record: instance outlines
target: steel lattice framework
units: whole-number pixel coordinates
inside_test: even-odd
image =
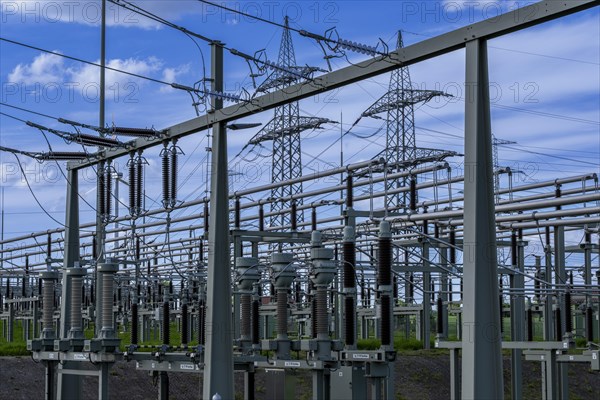
[[[421,90],[413,89],[408,65],[391,71],[388,91],[366,110],[362,113],[361,117],[375,117],[379,114],[386,113],[386,149],[376,157],[384,157],[389,167],[389,173],[399,172],[411,166],[455,155],[457,153],[430,149],[417,149],[415,136],[414,105],[427,102],[438,96],[448,96],[444,92],[428,90]],[[388,195],[385,201],[386,210],[394,210],[398,208],[408,209],[410,192],[401,192]],[[391,191],[409,185],[410,176],[387,180],[385,184],[386,191]],[[397,50],[404,47],[401,30],[397,37]]]
[[[318,129],[321,125],[331,121],[321,118],[300,116],[298,100],[274,108],[274,118],[251,140],[250,144],[258,144],[265,141],[272,141],[272,160],[271,183],[281,182],[302,177],[301,132],[308,129]],[[278,65],[288,70],[296,70],[304,72],[312,72],[311,67],[297,67],[294,48],[289,28],[289,21],[286,15],[284,22],[284,27],[278,58]],[[273,200],[270,211],[275,212],[291,208],[293,200],[298,205],[302,205],[302,199],[292,200],[294,196],[302,192],[302,182],[273,188],[271,195]],[[291,75],[283,70],[276,70],[270,78],[262,84],[260,90],[265,91],[269,89],[281,90],[297,82],[300,78]],[[270,221],[270,226],[288,226],[292,224],[290,212],[271,216]],[[296,224],[304,221],[303,214],[300,210],[296,215]]]

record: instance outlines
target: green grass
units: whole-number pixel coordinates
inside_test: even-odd
[[[13,338],[14,339],[12,342],[8,342],[5,337],[0,335],[0,356],[14,356],[29,355],[30,353],[26,348],[26,342],[23,338],[23,329],[21,321],[15,321],[14,325]],[[0,332],[3,332],[6,321],[0,321]]]

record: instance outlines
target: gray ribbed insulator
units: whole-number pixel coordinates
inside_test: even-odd
[[[242,339],[250,340],[251,328],[250,330],[251,324],[251,294],[242,294],[240,301],[241,305],[240,324],[240,331]]]
[[[53,331],[53,316],[54,308],[53,310],[54,302],[54,281],[50,279],[44,279],[43,282],[42,292],[43,302],[43,314],[42,318],[43,322],[43,329]]]
[[[316,294],[317,306],[316,321],[317,337],[319,339],[328,339],[328,322],[327,299],[327,289],[324,287],[319,287]]]
[[[71,331],[82,331],[82,282],[83,280],[81,276],[73,276],[71,279],[71,300],[70,321]]]
[[[114,282],[112,273],[103,273],[102,276],[102,330],[114,330],[113,315],[113,288]]]
[[[287,289],[277,289],[277,307],[276,305],[277,312],[277,331],[278,337],[287,337]]]

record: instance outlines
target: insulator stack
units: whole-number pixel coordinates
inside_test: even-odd
[[[264,207],[262,203],[260,205],[259,203],[258,219],[259,231],[264,231],[264,218],[265,220],[264,213]]]
[[[571,334],[573,330],[572,321],[572,303],[571,294],[570,290],[567,290],[565,294],[565,328],[566,328],[565,332],[569,334],[570,332]]]
[[[181,310],[181,343],[183,347],[187,347],[187,345],[189,341],[189,323],[188,306],[187,304],[183,304]]]
[[[81,276],[73,276],[71,282],[72,289],[71,294],[71,311],[70,319],[71,331],[82,331],[82,298],[83,280]]]
[[[392,290],[392,248],[390,224],[387,220],[380,223],[380,228],[378,242],[378,273],[377,282],[380,295],[381,315],[381,342],[382,346],[392,346],[393,329],[392,322],[393,317],[392,300],[391,294]]]
[[[456,236],[454,228],[453,229],[451,226],[449,235],[450,247],[449,254],[450,252],[450,262],[453,267],[456,263]]]
[[[131,344],[136,345],[138,344],[139,316],[138,315],[138,304],[134,303],[131,306],[131,325],[130,340]],[[139,287],[138,285],[138,289],[139,291]]]
[[[570,271],[569,276],[569,284],[572,286],[574,284],[574,280],[573,273],[574,272]]]
[[[179,149],[176,145],[176,141],[174,139],[169,156],[170,154],[170,193],[169,191],[170,199],[170,206],[175,207],[177,203],[177,199],[178,165],[178,153]]]
[[[251,339],[253,344],[259,344],[259,321],[260,317],[259,312],[259,300],[253,300],[252,303],[251,328],[252,327],[251,333],[252,335]]]
[[[312,207],[311,214],[311,229],[312,231],[316,231],[317,229],[317,216],[316,207]]]
[[[205,199],[204,206],[203,214],[204,224],[204,230],[205,234],[207,234],[209,229],[209,206],[208,199]]]
[[[594,331],[593,326],[593,310],[589,305],[586,309],[585,314],[586,323],[585,324],[585,329],[587,342],[589,343],[593,342],[594,337],[593,332]]]
[[[517,244],[517,235],[516,231],[513,231],[511,235],[511,263],[513,267],[517,266],[517,249],[518,251]]]
[[[235,228],[239,229],[240,227],[240,210],[241,206],[239,197],[235,199],[234,208],[234,224]]]
[[[156,136],[157,132],[155,130],[146,128],[140,128],[118,127],[114,127],[110,129],[111,133],[121,136],[144,137],[151,137]]]
[[[381,321],[381,344],[384,346],[388,346],[392,345],[391,334],[392,329],[391,324],[391,318],[389,317],[392,311],[391,306],[391,299],[389,295],[381,295],[381,312],[382,316]]]
[[[410,180],[410,210],[412,211],[416,211],[417,207],[417,196],[416,183],[416,179],[413,175]]]
[[[562,326],[561,316],[561,312],[560,308],[556,308],[554,311],[555,327],[555,333],[556,335],[555,340],[561,340],[563,335]]]
[[[503,333],[504,333],[503,317],[503,298],[502,294],[500,294],[499,299],[499,316],[500,332]],[[502,289],[500,287],[500,293],[502,293]]]
[[[206,314],[206,310],[205,305],[203,300],[200,300],[199,304],[198,325],[198,341],[200,345],[204,345],[205,343]]]
[[[139,261],[141,258],[141,246],[140,244],[141,242],[139,237],[136,237],[135,244],[135,257],[136,261]]]
[[[410,301],[413,301],[414,299],[414,274],[411,272],[409,276],[409,297]]]
[[[353,206],[353,176],[350,174],[348,174],[346,182],[346,207],[348,208],[352,208]]]
[[[134,154],[132,151],[130,159],[128,162],[128,175],[129,197],[129,212],[131,216],[136,215],[136,167],[134,159]]]
[[[27,293],[27,282],[29,275],[29,256],[25,256],[25,275],[22,280],[22,286],[21,290],[22,294],[21,295],[22,297],[26,297]]]
[[[291,205],[290,216],[291,222],[290,220],[291,226],[291,230],[296,232],[297,228],[297,204],[295,200],[292,200]]]
[[[295,303],[300,304],[302,299],[301,292],[301,286],[300,282],[296,282],[295,287]]]
[[[103,279],[102,284],[102,330],[112,330],[114,325],[113,322],[113,283],[114,285],[113,275],[109,273],[104,273],[102,276]]]
[[[241,307],[240,316],[240,332],[242,339],[250,339],[251,333],[251,309],[252,303],[251,294],[245,293],[240,296],[240,309]]]
[[[105,203],[106,201],[105,209],[106,215],[109,216],[112,214],[112,171],[109,164],[107,168],[106,167],[105,187],[106,191],[105,196]]]
[[[318,316],[317,315],[318,313],[316,296],[314,295],[313,294],[311,301],[311,336],[313,339],[317,338],[317,320]]]
[[[144,160],[142,157],[140,151],[140,154],[136,160],[136,175],[135,179],[136,189],[135,188],[136,194],[135,204],[136,212],[138,215],[143,212],[144,182],[144,172],[143,168]]]
[[[530,307],[526,310],[527,326],[527,341],[533,341],[533,312],[531,308]]]
[[[355,266],[356,262],[355,243],[353,239],[352,240],[344,241],[343,246],[343,263],[344,261],[343,276],[344,288],[356,288],[356,279]],[[352,232],[353,235],[353,229]]]
[[[160,154],[161,158],[162,172],[162,203],[164,208],[168,208],[170,204],[170,196],[169,173],[170,166],[169,159],[169,155],[170,151],[167,148],[167,142],[164,143],[164,148]]]
[[[277,315],[277,331],[278,337],[287,336],[287,326],[288,322],[287,307],[287,289],[279,289],[276,291],[277,299],[277,303],[276,307]]]
[[[443,318],[443,301],[441,297],[437,297],[437,334],[439,335],[443,335],[444,331],[443,327],[444,323]]]
[[[316,322],[317,338],[327,338],[329,333],[328,330],[328,322],[327,299],[327,287],[317,287],[316,300],[317,311],[316,316]]]
[[[355,301],[356,279],[356,270],[355,272],[356,258],[354,227],[346,226],[344,230],[343,247],[343,286],[346,293],[345,300],[345,341],[347,346],[355,346],[355,334],[356,328],[355,319],[356,305]]]
[[[346,310],[345,315],[346,315],[345,322],[345,341],[346,345],[353,346],[355,343],[354,333],[355,331],[355,325],[354,308],[355,310],[354,298],[347,296],[344,301],[345,309]]]
[[[42,291],[42,323],[43,327],[42,336],[44,338],[54,338],[55,335],[53,323],[54,305],[55,279],[58,279],[58,273],[54,272],[46,272],[40,272],[40,278],[43,282]]]
[[[163,316],[162,317],[162,342],[166,345],[170,345],[170,306],[168,301],[164,301],[162,305]]]
[[[48,233],[47,236],[47,245],[46,256],[48,260],[51,259],[52,253],[52,237],[50,233]]]
[[[392,258],[391,237],[379,237],[379,247],[378,256],[379,270],[377,279],[378,285],[383,286],[387,286],[392,284],[391,271]]]
[[[99,169],[97,173],[98,187],[97,189],[98,193],[98,209],[97,211],[99,215],[104,216],[106,213],[105,204],[106,206],[105,197],[106,193],[105,182],[105,176],[102,170]]]

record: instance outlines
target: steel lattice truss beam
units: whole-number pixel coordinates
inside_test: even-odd
[[[311,80],[299,82],[283,90],[278,90],[255,98],[250,102],[239,103],[174,125],[163,130],[162,136],[154,138],[141,138],[131,142],[129,147],[103,150],[95,154],[90,154],[86,159],[68,164],[68,169],[81,169],[96,164],[101,160],[112,159],[128,155],[130,151],[150,148],[161,144],[163,140],[184,137],[206,129],[219,122],[224,123],[244,118],[276,107],[291,101],[296,101],[396,70],[396,69],[440,56],[465,47],[468,41],[477,39],[488,40],[598,6],[599,0],[572,0],[568,2],[554,1],[534,3],[499,16],[491,20],[486,20],[460,28],[433,38],[424,40],[399,50],[392,51],[389,55],[376,57],[318,76]]]

